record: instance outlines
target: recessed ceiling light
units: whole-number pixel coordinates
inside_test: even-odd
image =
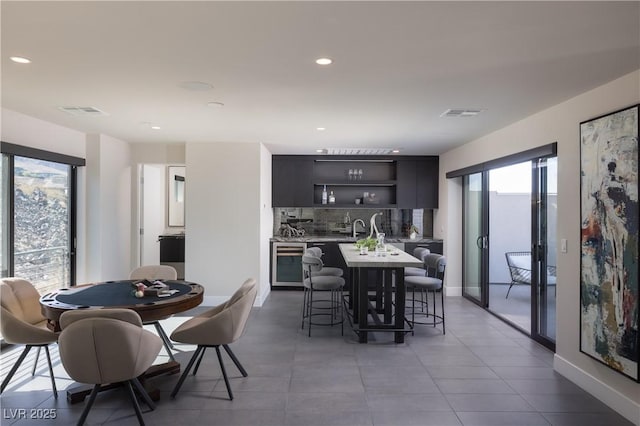
[[[224,103],[220,102],[208,102],[207,105],[208,107],[215,108],[222,108],[224,105]]]
[[[392,150],[392,153],[398,153],[401,151],[399,149],[396,149]]]
[[[324,127],[317,127],[316,130],[319,131],[324,131],[327,129]]]
[[[316,64],[325,66],[328,65],[332,64],[333,60],[329,58],[319,58],[315,60]]]
[[[159,126],[151,126],[151,129],[155,130],[159,130],[162,128]]]
[[[319,153],[323,153],[324,151],[324,149],[316,149],[316,152]]]
[[[205,82],[193,81],[188,81],[184,82],[182,82],[179,86],[184,89],[186,90],[195,91],[205,91],[213,89],[213,85],[210,84]]]
[[[27,58],[15,56],[10,57],[10,59],[14,62],[22,64],[26,64],[31,63],[31,62],[32,61]]]

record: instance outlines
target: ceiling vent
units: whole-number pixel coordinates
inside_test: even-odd
[[[484,110],[478,109],[448,109],[439,116],[441,117],[471,117],[476,116]]]
[[[74,116],[108,116],[108,114],[94,107],[65,106],[61,106],[63,107],[59,107],[60,110]]]
[[[327,148],[327,154],[332,155],[387,155],[392,153],[393,149],[391,148]]]

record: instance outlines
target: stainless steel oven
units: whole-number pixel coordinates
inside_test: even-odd
[[[272,250],[272,272],[271,283],[272,287],[285,287],[302,286],[302,257],[306,247],[306,243],[302,242],[274,242]]]

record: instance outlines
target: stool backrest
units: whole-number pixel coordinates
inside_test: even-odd
[[[443,279],[445,271],[446,265],[446,259],[443,255],[434,253],[428,253],[423,257],[424,266],[427,271],[427,276]]]

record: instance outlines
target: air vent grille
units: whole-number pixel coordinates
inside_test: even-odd
[[[480,109],[471,109],[468,108],[464,109],[448,109],[439,116],[442,117],[471,117],[475,116],[479,114],[484,110]]]
[[[327,148],[327,154],[332,155],[387,155],[392,153],[393,149],[391,148]]]
[[[107,113],[97,108],[88,106],[87,107],[73,106],[62,106],[58,108],[62,111],[74,116],[107,116]]]

